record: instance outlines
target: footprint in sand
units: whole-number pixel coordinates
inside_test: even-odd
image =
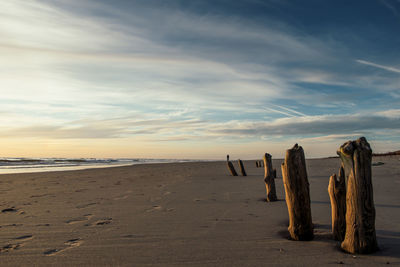
[[[29,197],[32,198],[38,198],[48,196],[55,196],[51,194],[40,194],[38,195],[33,195]]]
[[[163,210],[162,209],[162,207],[157,205],[155,205],[151,208],[146,210],[146,212],[150,212]]]
[[[15,240],[24,240],[25,241],[33,239],[33,236],[31,235],[25,235],[15,238]]]
[[[93,225],[103,225],[110,224],[112,222],[112,218],[104,218],[106,219],[102,219],[100,220],[95,222]]]
[[[9,224],[7,225],[1,225],[0,228],[13,227],[18,227],[24,225],[22,224]]]
[[[127,199],[132,192],[130,189],[129,191],[127,191],[122,195],[115,197],[114,200],[120,200]]]
[[[0,248],[0,253],[8,252],[10,251],[19,249],[21,246],[21,244],[17,244],[19,243],[15,244],[8,244]]]
[[[2,210],[1,212],[3,213],[12,212],[16,212],[19,210],[14,207],[10,207],[12,208],[7,208]]]
[[[74,191],[76,192],[84,192],[89,190],[85,188],[81,188],[83,189],[78,189]]]
[[[96,202],[92,202],[90,203],[82,204],[75,207],[79,209],[80,209],[95,205],[99,204]]]
[[[69,220],[65,221],[65,223],[70,224],[74,224],[87,221],[91,219],[94,216],[91,214],[86,214],[81,217],[74,218]]]
[[[10,243],[0,248],[0,253],[10,252],[11,251],[16,250],[23,246],[25,244],[21,243]],[[31,235],[25,235],[18,237],[14,238],[14,240],[22,241],[27,241],[33,239],[33,236]]]
[[[75,247],[79,247],[83,242],[84,241],[79,238],[75,238],[77,239],[71,239],[64,242],[65,247],[61,248],[51,249],[44,252],[43,253],[44,255],[49,256],[53,256],[59,253],[64,251]]]

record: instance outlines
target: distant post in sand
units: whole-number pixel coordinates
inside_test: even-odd
[[[371,172],[372,151],[369,144],[365,138],[362,137],[355,141],[349,141],[343,144],[337,152],[341,159],[347,178],[346,207],[346,231],[344,240],[341,245],[342,249],[350,253],[356,253],[365,254],[375,252],[378,248],[375,229],[375,210],[373,198],[373,192]]]
[[[273,173],[271,155],[267,153],[266,152],[263,158],[265,171],[264,180],[266,188],[266,200],[269,202],[275,201],[277,200],[275,184],[275,180],[274,179],[275,177]]]
[[[343,241],[345,236],[346,226],[345,216],[346,212],[346,187],[344,169],[342,165],[339,171],[339,175],[338,180],[335,173],[330,178],[329,182],[328,191],[330,197],[332,218],[332,230],[333,238],[339,241]]]
[[[261,160],[256,160],[256,167],[259,168],[263,167],[263,165]]]
[[[227,155],[227,166],[229,171],[232,176],[238,176],[238,175],[232,163],[232,162],[229,161],[229,155]]]
[[[281,166],[287,204],[289,216],[289,225],[288,230],[292,239],[295,240],[313,240],[313,227],[311,213],[310,201],[309,186],[306,168],[304,152],[301,146],[296,145],[292,148],[287,150],[284,163]]]
[[[247,176],[243,163],[240,159],[238,159],[238,163],[240,171],[242,175],[243,176]]]

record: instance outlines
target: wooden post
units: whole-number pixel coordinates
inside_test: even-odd
[[[238,176],[237,172],[236,172],[234,167],[232,163],[233,162],[227,161],[227,166],[229,171],[232,176]]]
[[[255,161],[256,164],[257,169],[259,166],[259,161],[257,159],[256,162]]]
[[[347,177],[346,208],[346,231],[344,240],[341,245],[342,249],[350,253],[356,253],[365,254],[375,252],[378,248],[375,229],[375,210],[373,198],[373,192],[371,172],[372,151],[369,144],[365,138],[362,137],[355,141],[349,141],[341,146],[337,153],[340,157],[345,170]]]
[[[309,240],[313,239],[313,228],[310,204],[309,186],[306,168],[304,153],[302,147],[296,144],[293,148],[287,150],[284,163],[281,166],[287,204],[289,216],[289,225],[288,230],[292,239],[295,240]]]
[[[344,169],[342,165],[339,171],[339,176],[338,180],[335,173],[330,178],[329,182],[328,191],[330,198],[331,204],[332,226],[332,230],[333,238],[339,241],[343,241],[345,236],[346,226],[345,216],[346,212],[346,189]]]
[[[266,195],[267,195],[266,199],[268,202],[277,201],[276,191],[274,178],[273,173],[271,155],[267,153],[266,152],[263,158],[265,173],[264,180],[266,188]]]
[[[240,171],[242,175],[243,176],[247,176],[243,163],[240,159],[238,159],[238,163]]]
[[[276,178],[277,177],[276,173],[276,169],[274,168],[272,173],[273,173],[274,178]]]

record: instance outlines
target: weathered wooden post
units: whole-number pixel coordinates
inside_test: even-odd
[[[259,161],[257,159],[256,161],[255,164],[256,162],[256,167],[259,168]]]
[[[329,182],[328,191],[330,198],[331,205],[332,223],[332,230],[333,238],[339,241],[343,241],[345,236],[346,226],[345,216],[346,212],[346,187],[344,170],[343,166],[340,167],[338,180],[335,173],[330,178]]]
[[[238,163],[240,171],[242,175],[243,176],[247,176],[243,163],[240,159],[238,159]]]
[[[295,240],[309,240],[313,239],[313,228],[310,204],[309,186],[306,168],[304,152],[301,146],[296,145],[292,148],[287,150],[284,163],[281,166],[287,204],[289,216],[289,225],[288,230],[292,239]]]
[[[272,173],[273,173],[274,178],[276,178],[277,177],[276,173],[276,169],[274,168]]]
[[[267,195],[266,199],[268,202],[277,201],[275,182],[273,173],[271,155],[267,153],[266,152],[263,158],[265,173],[264,180],[266,188],[266,195]]]
[[[232,176],[238,176],[238,175],[231,161],[229,161],[229,154],[227,157],[227,166],[229,171]]]
[[[341,245],[342,249],[350,253],[358,253],[365,254],[375,252],[378,248],[375,229],[375,210],[373,198],[373,189],[371,175],[371,169],[372,151],[369,144],[365,138],[362,137],[355,141],[349,141],[343,144],[337,152],[340,157],[345,170],[347,177],[346,208],[346,231],[344,240]]]

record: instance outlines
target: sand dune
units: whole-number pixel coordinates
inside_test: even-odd
[[[373,160],[385,163],[373,167],[374,196],[377,216],[376,223],[378,241],[381,251],[371,255],[349,255],[340,251],[336,242],[331,239],[330,204],[327,189],[330,175],[339,168],[339,158],[307,160],[311,194],[312,216],[315,227],[315,237],[313,241],[304,242],[287,240],[287,228],[288,218],[279,164],[280,160],[273,160],[274,167],[279,171],[276,186],[279,201],[272,203],[265,202],[265,188],[263,178],[263,169],[255,167],[254,161],[244,161],[248,177],[230,177],[224,162],[157,164],[74,171],[0,175],[0,254],[2,266],[44,266],[49,265],[72,266],[239,266],[314,266],[342,264],[368,266],[383,264],[400,264],[400,157],[374,157]]]

